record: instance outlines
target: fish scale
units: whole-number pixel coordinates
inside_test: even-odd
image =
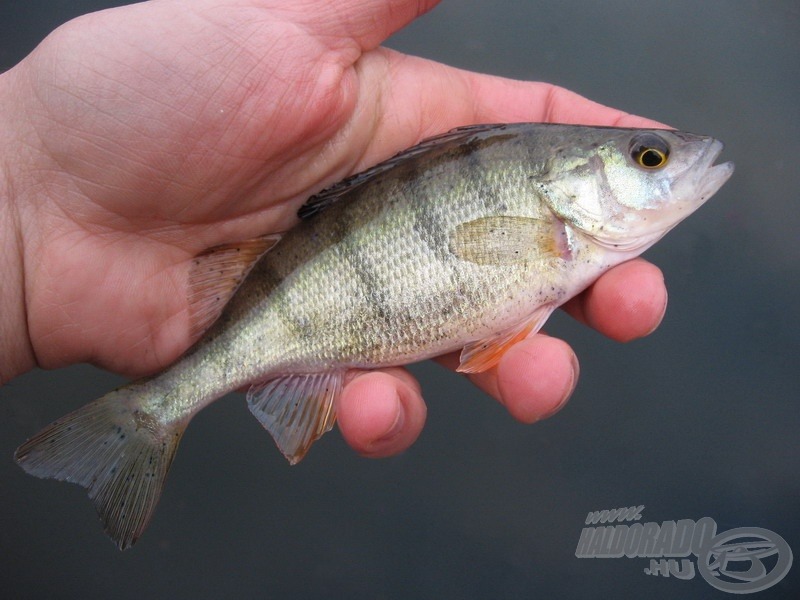
[[[182,433],[197,412],[226,393],[248,385],[247,405],[292,464],[302,459],[313,442],[334,425],[336,401],[348,369],[403,365],[461,348],[460,371],[469,373],[490,370],[513,344],[539,330],[554,309],[586,288],[608,268],[637,256],[714,194],[733,172],[731,163],[713,164],[723,146],[712,138],[680,132],[524,123],[466,126],[428,140],[309,199],[299,212],[300,224],[282,236],[270,235],[208,250],[194,259],[188,281],[193,333],[207,331],[187,353],[161,374],[129,384],[54,422],[18,448],[16,460],[30,474],[78,483],[87,488],[108,533],[123,550],[138,540],[152,516]]]

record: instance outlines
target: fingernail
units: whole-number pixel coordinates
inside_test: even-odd
[[[392,424],[386,432],[381,436],[373,441],[370,445],[370,449],[376,446],[380,446],[387,442],[391,441],[402,431],[405,419],[400,400],[397,398],[396,406],[397,406],[396,414]]]
[[[550,412],[541,417],[543,419],[551,417],[560,411],[567,403],[574,392],[578,382],[580,369],[578,360],[576,355],[572,352],[571,357],[571,378],[570,383],[565,394]]]
[[[645,336],[649,335],[655,331],[659,327],[665,316],[668,304],[668,294],[665,289],[664,302],[659,316],[655,324],[645,335]]]

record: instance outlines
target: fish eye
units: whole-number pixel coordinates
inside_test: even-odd
[[[649,170],[653,170],[661,168],[667,164],[670,150],[668,144],[660,137],[654,134],[647,133],[638,136],[632,141],[630,154],[635,163],[641,167]]]

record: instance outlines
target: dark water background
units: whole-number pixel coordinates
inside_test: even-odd
[[[429,420],[420,441],[403,456],[375,462],[351,453],[335,432],[320,442],[303,465],[289,469],[239,397],[218,402],[195,418],[185,437],[153,524],[134,550],[121,554],[106,540],[82,488],[27,477],[12,461],[13,448],[44,424],[121,383],[120,378],[86,367],[31,373],[0,389],[0,589],[5,598],[563,598],[726,598],[698,576],[691,581],[644,575],[647,558],[579,559],[574,555],[587,512],[643,504],[643,522],[713,517],[721,530],[750,526],[778,532],[800,555],[800,365],[800,7],[796,1],[547,2],[450,0],[390,40],[390,47],[469,69],[560,84],[604,103],[726,141],[724,157],[737,163],[734,177],[710,203],[646,255],[665,271],[671,302],[662,326],[649,338],[625,345],[614,343],[558,314],[547,330],[570,341],[581,358],[581,382],[571,402],[557,417],[534,426],[519,425],[492,401],[457,377],[429,364],[416,367],[429,402]],[[86,0],[0,0],[0,70],[13,66],[59,23],[79,14],[121,3]],[[800,565],[795,565],[783,582],[757,596],[764,598],[800,598]]]

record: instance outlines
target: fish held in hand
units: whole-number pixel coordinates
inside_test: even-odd
[[[723,145],[712,138],[668,130],[647,130],[522,123],[463,127],[430,139],[311,198],[298,212],[302,222],[282,236],[269,236],[207,250],[195,259],[188,279],[193,331],[203,336],[184,356],[162,373],[121,388],[51,424],[17,449],[16,460],[29,474],[73,482],[87,488],[108,533],[122,549],[133,545],[149,522],[182,433],[196,412],[225,394],[248,385],[247,404],[292,464],[300,460],[314,441],[334,425],[336,402],[347,370],[402,365],[461,349],[460,372],[475,373],[491,368],[511,345],[540,329],[552,311],[595,281],[604,271],[643,252],[713,195],[733,173],[732,163],[713,164]]]

